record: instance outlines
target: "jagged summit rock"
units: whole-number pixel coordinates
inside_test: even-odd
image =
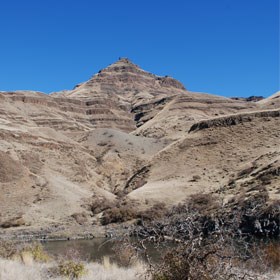
[[[113,63],[104,69],[104,70],[106,69],[113,68],[114,70],[114,71],[130,69],[136,69],[142,71],[144,71],[139,66],[134,63],[128,58],[120,57],[119,60]],[[102,70],[101,71],[102,73]]]
[[[124,96],[131,99],[136,99],[140,96],[142,99],[145,94],[149,99],[150,95],[155,96],[163,94],[185,93],[185,86],[173,78],[166,76],[162,77],[148,72],[142,69],[127,58],[120,58],[118,61],[101,70],[90,78],[89,80],[76,86],[73,90],[53,93],[53,96],[68,96],[72,98],[90,98],[99,94],[110,95],[110,99],[115,94],[123,97]]]
[[[110,113],[110,119],[120,119],[121,123],[128,122],[127,116],[131,120],[135,120],[138,127],[154,116],[162,106],[178,95],[186,95],[187,91],[183,85],[178,81],[168,76],[163,77],[147,72],[126,58],[121,58],[116,62],[101,70],[87,81],[78,85],[72,90],[53,93],[52,96],[58,98],[67,98],[85,100],[90,104],[93,113],[92,118],[95,116],[94,112],[98,112],[102,107],[106,112],[107,116],[97,116],[98,119],[102,118],[104,123]],[[125,130],[134,130],[136,127],[129,124]],[[99,125],[99,121],[95,122]],[[108,127],[112,124],[108,124]]]

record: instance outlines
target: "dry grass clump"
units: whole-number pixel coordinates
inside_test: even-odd
[[[71,215],[75,220],[78,224],[83,225],[87,223],[88,222],[88,218],[86,213],[84,212],[80,213],[75,213]]]
[[[195,195],[191,195],[189,199],[187,199],[185,203],[188,204],[188,207],[193,210],[204,214],[215,209],[217,209],[220,207],[221,203],[221,201],[219,201],[217,197],[211,194],[193,194]]]
[[[15,242],[11,241],[8,241],[0,240],[0,256],[1,258],[8,259],[15,255],[17,252],[18,254],[18,249]]]
[[[44,280],[48,279],[46,274],[46,277],[43,276],[47,270],[46,264],[38,263],[34,263],[31,265],[27,265],[17,260],[13,260],[1,259],[0,257],[0,279],[7,280]]]
[[[20,255],[22,256],[28,254],[30,254],[33,260],[37,262],[47,262],[51,260],[51,258],[44,250],[41,244],[37,243],[33,243],[33,244],[28,245],[21,250]]]
[[[75,279],[88,280],[96,279],[97,280],[124,280],[122,279],[130,280],[145,279],[140,277],[145,271],[143,265],[138,263],[130,263],[130,267],[128,268],[119,267],[116,263],[112,263],[108,261],[104,264],[92,263],[81,260],[81,256],[78,251],[71,249],[63,256],[61,256],[56,259],[50,258],[44,251],[42,246],[38,243],[30,244],[17,244],[13,242],[7,242],[1,241],[0,248],[0,279],[11,280],[35,280],[44,280],[48,279],[61,280],[71,280]],[[120,257],[124,257],[129,252],[125,250],[119,251]],[[123,259],[125,262],[129,259]]]
[[[33,262],[33,260],[37,262],[46,262],[50,261],[50,257],[44,250],[41,244],[37,243],[17,243],[13,241],[2,241],[4,240],[0,241],[0,257],[6,259],[17,259],[22,261],[25,262],[27,258],[30,259],[29,262]]]
[[[58,265],[55,263],[34,263],[31,265],[26,265],[21,262],[13,260],[5,260],[0,258],[0,279],[7,280],[44,280],[48,279],[57,280],[63,280],[76,279],[70,277],[57,274],[50,274],[50,271]],[[145,279],[140,276],[145,272],[144,267],[139,265],[129,268],[122,268],[112,264],[105,267],[104,265],[96,263],[85,263],[84,265],[86,273],[77,279],[84,280],[136,280]]]

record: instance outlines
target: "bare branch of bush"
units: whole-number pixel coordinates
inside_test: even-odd
[[[256,241],[255,237],[279,237],[279,209],[280,205],[279,201],[269,205],[267,203],[267,194],[261,193],[248,199],[240,200],[238,204],[225,206],[215,196],[195,195],[184,203],[172,208],[161,219],[141,221],[131,233],[139,238],[138,247],[145,248],[144,242],[154,242],[162,247],[167,242],[177,242],[177,246],[164,255],[161,263],[150,266],[148,273],[153,280],[189,280],[200,279],[204,280],[235,279],[266,279],[262,275],[280,268],[279,246],[266,245],[260,240]]]

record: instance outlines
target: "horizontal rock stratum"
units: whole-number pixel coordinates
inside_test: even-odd
[[[118,201],[133,200],[138,209],[147,209],[157,202],[164,202],[169,206],[179,203],[191,194],[200,193],[220,193],[225,202],[235,197],[246,197],[254,193],[251,182],[260,183],[262,174],[267,169],[265,190],[271,202],[280,198],[279,181],[280,155],[280,97],[279,92],[268,98],[253,102],[249,102],[244,99],[236,100],[209,94],[190,92],[178,81],[168,76],[161,77],[145,71],[127,59],[123,58],[100,71],[87,81],[76,86],[71,90],[56,92],[49,95],[40,92],[28,91],[0,92],[0,184],[1,188],[0,205],[0,232],[2,236],[8,235],[31,234],[35,236],[66,236],[66,231],[72,235],[101,234],[104,229],[100,225],[102,210],[98,213],[94,204],[97,200],[110,206]],[[235,188],[230,187],[235,180]]]

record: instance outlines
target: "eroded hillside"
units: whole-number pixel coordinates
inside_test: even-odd
[[[104,208],[96,212],[95,201],[104,201],[108,207],[120,201],[132,200],[135,208],[146,209],[158,202],[165,202],[168,206],[179,203],[191,194],[212,192],[219,193],[225,202],[237,199],[265,189],[271,201],[280,199],[279,186],[280,125],[278,93],[269,98],[256,102],[234,100],[209,94],[189,92],[181,83],[170,77],[160,77],[145,71],[127,59],[122,59],[102,70],[87,81],[78,85],[72,90],[57,92],[50,95],[31,91],[0,92],[0,184],[1,188],[0,205],[0,233],[4,236],[26,234],[32,234],[40,236],[102,235],[105,229],[100,224]]]

